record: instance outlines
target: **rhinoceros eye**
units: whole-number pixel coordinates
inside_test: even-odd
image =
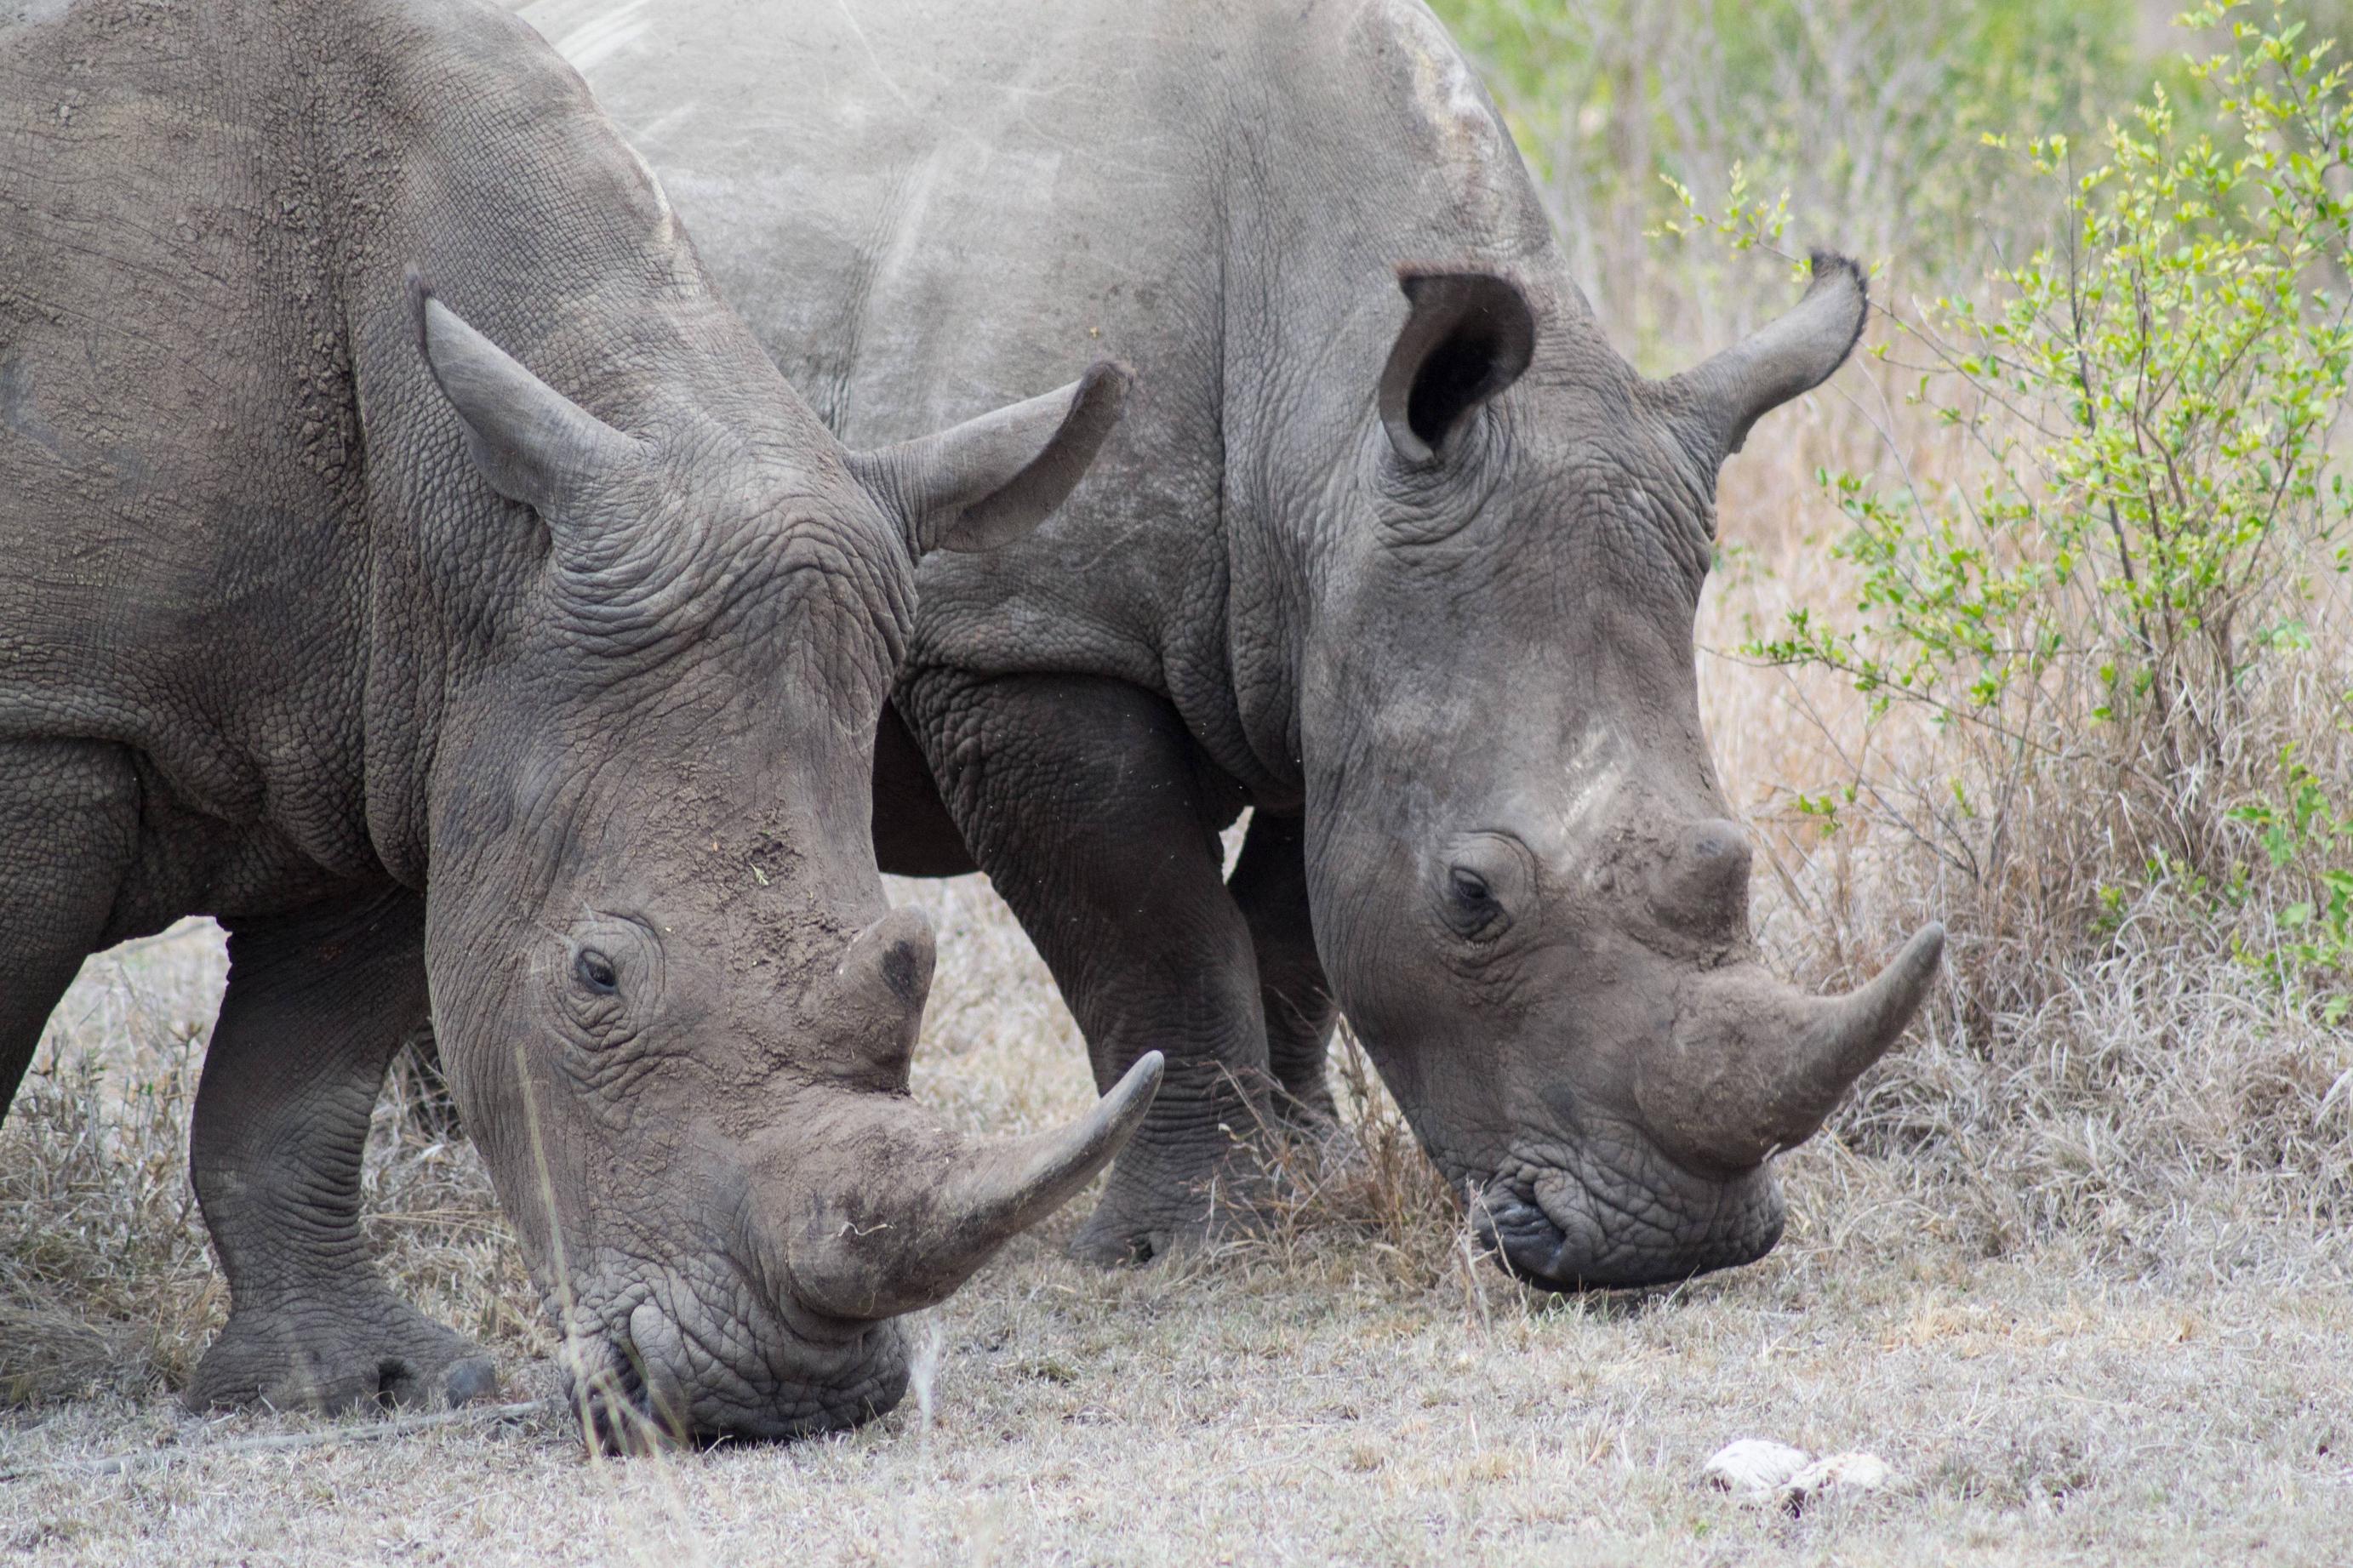
[[[1505,941],[1520,919],[1534,908],[1537,891],[1535,858],[1524,841],[1508,830],[1482,828],[1456,835],[1438,847],[1423,881],[1428,916],[1446,938],[1467,946],[1448,949],[1465,963],[1480,963],[1505,950]]]
[[[601,994],[609,994],[617,991],[617,974],[612,963],[604,953],[595,949],[584,948],[576,955],[574,971],[584,985]]]
[[[1447,921],[1453,930],[1468,939],[1492,935],[1502,922],[1504,913],[1488,880],[1479,873],[1464,867],[1454,867],[1449,872],[1447,887]]]

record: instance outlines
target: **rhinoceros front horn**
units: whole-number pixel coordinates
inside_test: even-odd
[[[1817,1131],[1861,1074],[1893,1046],[1919,1008],[1939,967],[1944,941],[1943,926],[1933,922],[1920,930],[1878,976],[1842,998],[1807,997],[1749,964],[1697,977],[1679,1000],[1672,1038],[1637,1069],[1637,1098],[1647,1127],[1671,1152],[1700,1164],[1737,1169],[1755,1166],[1777,1150],[1795,1146]]]
[[[834,1317],[869,1321],[915,1310],[944,1299],[1014,1236],[1048,1216],[1090,1181],[1123,1147],[1148,1109],[1162,1079],[1163,1056],[1146,1052],[1084,1116],[1065,1128],[1029,1137],[987,1142],[968,1140],[932,1124],[905,1100],[858,1096],[866,1104],[829,1121],[849,1142],[849,1186],[805,1217],[788,1245],[788,1268],[796,1295],[805,1306]]]

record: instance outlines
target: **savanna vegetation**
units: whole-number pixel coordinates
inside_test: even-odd
[[[1336,1047],[1350,1134],[1336,1152],[1303,1149],[1268,1233],[1155,1268],[1105,1276],[1062,1260],[1067,1215],[920,1324],[916,1391],[900,1414],[849,1436],[792,1447],[617,1462],[585,1458],[561,1410],[296,1449],[201,1447],[325,1426],[283,1417],[184,1418],[169,1398],[225,1308],[185,1175],[187,1103],[223,971],[217,934],[198,923],[90,963],[0,1136],[0,1543],[53,1561],[534,1560],[1173,1562],[2347,1562],[2353,1551],[2353,545],[2342,416],[2353,363],[2353,13],[2333,4],[2208,5],[2185,20],[2135,0],[1440,0],[1436,8],[1480,62],[1546,194],[1578,279],[1622,349],[1653,373],[1685,365],[1784,306],[1814,246],[1864,257],[1878,306],[1857,365],[1763,429],[1724,474],[1716,568],[1699,626],[1701,692],[1722,778],[1759,843],[1757,923],[1777,964],[1824,986],[1872,970],[1883,933],[1947,920],[1949,966],[1927,1016],[1817,1140],[1787,1159],[1793,1229],[1764,1264],[1669,1291],[1570,1300],[1524,1293],[1475,1256],[1451,1203],[1345,1037]],[[1082,1054],[1043,970],[984,884],[896,885],[939,919],[941,963],[916,1092],[975,1130],[1038,1127],[1089,1100]],[[550,1339],[473,1153],[400,1077],[387,1090],[369,1162],[372,1236],[417,1303],[501,1351],[521,1399],[547,1392]],[[1746,1506],[1696,1483],[1700,1462],[1742,1436],[1884,1457],[1893,1486],[1795,1511]],[[81,1460],[170,1449],[178,1462],[99,1473]]]

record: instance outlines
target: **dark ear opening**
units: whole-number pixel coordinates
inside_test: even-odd
[[[614,429],[549,386],[439,301],[413,265],[405,274],[407,300],[418,349],[437,385],[459,419],[471,459],[494,489],[509,500],[528,504],[546,519],[596,475],[613,473],[641,452],[641,444]]]
[[[1409,317],[1393,347],[1380,381],[1378,404],[1381,418],[1398,454],[1413,463],[1428,462],[1447,449],[1449,439],[1479,407],[1508,388],[1525,373],[1532,358],[1535,326],[1533,310],[1518,285],[1494,273],[1400,269],[1399,282],[1409,301]]]
[[[1075,488],[1120,419],[1133,374],[1124,364],[1106,360],[1092,366],[1081,380],[1053,392],[991,412],[939,433],[848,457],[852,472],[903,519],[910,552],[918,558],[934,549],[968,552],[991,550],[1023,536],[1039,525]]]
[[[1739,450],[1758,417],[1826,381],[1849,356],[1867,322],[1868,289],[1863,268],[1845,257],[1818,251],[1811,257],[1811,282],[1800,302],[1745,341],[1662,384],[1671,412],[1684,446],[1713,473],[1729,455]]]

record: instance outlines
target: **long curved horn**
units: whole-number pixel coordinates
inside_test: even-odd
[[[1861,1074],[1893,1046],[1921,1005],[1940,963],[1945,932],[1932,921],[1871,982],[1841,998],[1806,997],[1754,968],[1706,976],[1682,1000],[1672,1040],[1637,1070],[1637,1098],[1649,1128],[1674,1152],[1704,1163],[1745,1169],[1812,1135]]]
[[[942,1129],[912,1125],[917,1112],[902,1100],[857,1096],[879,1102],[848,1118],[871,1123],[862,1132],[835,1124],[860,1146],[850,1163],[861,1169],[841,1197],[817,1205],[790,1240],[787,1266],[796,1296],[810,1309],[846,1320],[874,1321],[921,1309],[945,1298],[1015,1235],[1042,1220],[1087,1184],[1123,1147],[1147,1110],[1163,1077],[1163,1057],[1155,1050],[1142,1056],[1087,1114],[1068,1128],[1028,1137],[978,1145]],[[871,1125],[876,1111],[893,1119],[892,1127]]]
[[[1798,1049],[1798,1064],[1782,1087],[1784,1099],[1800,1117],[1811,1116],[1810,1134],[1859,1076],[1894,1045],[1918,1009],[1939,967],[1945,935],[1941,923],[1932,922],[1921,929],[1877,977],[1845,996],[1826,1002]]]

